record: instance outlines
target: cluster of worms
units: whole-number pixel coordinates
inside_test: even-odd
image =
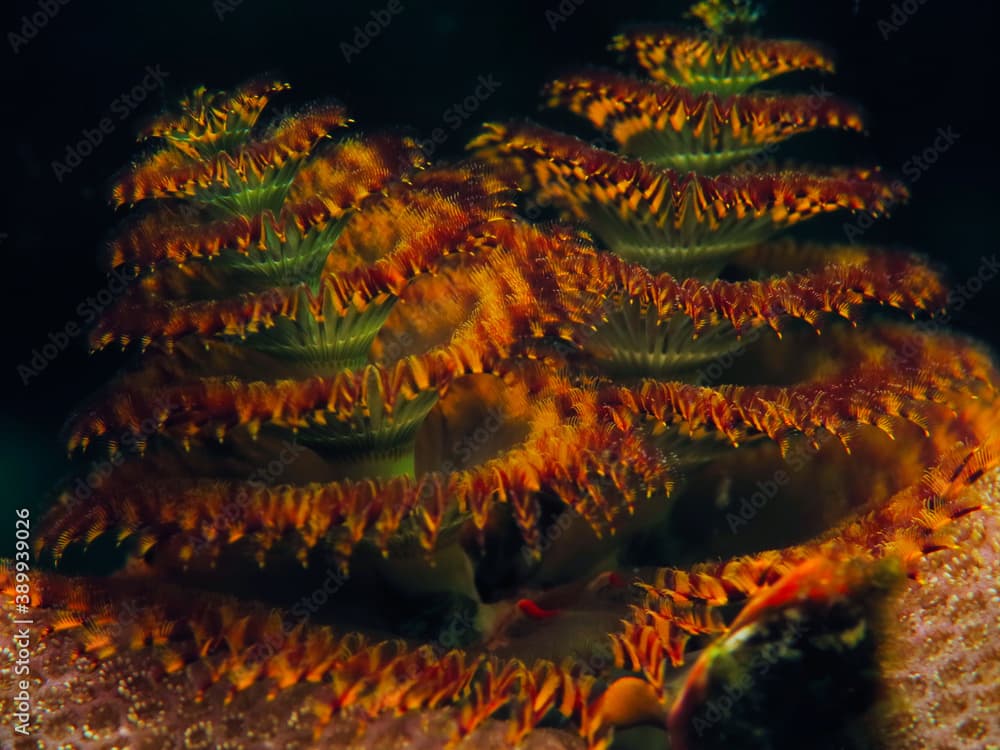
[[[667,733],[674,748],[743,747],[724,722],[703,718],[728,665],[757,641],[795,642],[799,653],[823,651],[815,634],[869,619],[868,600],[951,545],[953,524],[981,509],[969,486],[998,463],[993,398],[998,376],[986,352],[937,323],[948,289],[926,259],[904,250],[797,240],[785,231],[828,214],[882,215],[908,198],[906,189],[876,168],[786,165],[758,158],[789,138],[821,129],[863,132],[861,110],[834,97],[763,93],[754,88],[790,71],[831,72],[831,56],[815,45],[746,34],[756,17],[749,4],[705,2],[691,9],[706,31],[645,27],[620,34],[610,45],[631,72],[586,69],[546,85],[544,104],[579,116],[590,141],[524,121],[486,124],[459,163],[432,163],[413,139],[393,134],[351,135],[345,108],[321,104],[268,123],[265,109],[288,85],[258,80],[226,93],[199,89],[143,131],[151,147],[115,181],[111,199],[129,212],[105,257],[109,269],[127,268],[135,281],[92,330],[92,349],[120,345],[134,362],[71,419],[70,453],[135,449],[84,501],[67,492],[50,510],[36,544],[42,560],[80,565],[88,546],[122,547],[122,569],[106,577],[35,575],[32,601],[53,653],[96,668],[88,700],[72,698],[85,685],[53,675],[36,732],[71,747],[219,747],[400,746],[416,730],[433,747],[613,747],[643,726]],[[684,515],[718,520],[733,511],[733,493],[706,489],[758,481],[804,452],[823,459],[783,481],[777,511],[824,519],[825,527],[775,548],[749,547],[734,556],[705,547],[693,565],[676,551]],[[337,591],[303,618],[292,614],[295,594],[324,580],[318,571],[335,571]],[[117,683],[126,708],[98,722],[93,695]],[[203,718],[243,704],[239,730]],[[460,617],[460,644],[433,635]],[[288,454],[262,482],[254,470],[284,451]],[[163,687],[133,685],[136,670],[150,670]],[[541,207],[545,221],[524,219],[527,203]],[[259,724],[292,704],[294,715]]]

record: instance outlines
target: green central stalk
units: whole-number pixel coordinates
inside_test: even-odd
[[[404,476],[412,478],[416,478],[415,459],[415,440],[409,439],[399,444],[383,448],[361,449],[354,451],[338,449],[331,451],[326,459],[329,466],[340,477],[351,480],[374,479],[386,480],[396,477]]]

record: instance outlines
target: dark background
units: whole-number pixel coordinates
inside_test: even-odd
[[[538,114],[538,87],[553,75],[574,64],[614,62],[605,48],[610,36],[627,22],[676,20],[689,3],[672,0],[563,0],[562,9],[574,9],[553,31],[546,10],[561,11],[558,0],[498,2],[398,0],[404,10],[362,51],[347,62],[340,43],[353,43],[354,28],[389,3],[304,0],[174,0],[167,2],[20,0],[5,4],[0,52],[3,75],[3,185],[8,193],[0,210],[0,255],[3,259],[5,336],[0,427],[0,506],[42,503],[67,470],[59,430],[72,407],[111,376],[122,360],[115,352],[88,356],[83,334],[25,386],[16,369],[70,322],[83,323],[75,308],[108,283],[95,259],[117,218],[106,201],[109,178],[134,154],[134,134],[144,119],[200,83],[222,88],[270,72],[294,84],[294,92],[278,99],[277,108],[332,96],[346,103],[362,130],[407,126],[424,135],[443,125],[449,137],[434,157],[455,157],[483,120]],[[908,160],[932,144],[939,128],[950,128],[961,137],[914,185],[912,202],[866,234],[864,240],[911,246],[946,265],[954,282],[966,281],[997,248],[990,226],[995,219],[995,49],[997,37],[992,2],[928,0],[897,4],[917,11],[886,39],[877,22],[891,18],[893,4],[872,0],[772,1],[762,27],[768,35],[819,39],[838,52],[839,73],[822,81],[827,88],[866,105],[870,134],[821,141],[819,160],[876,162],[899,174]],[[995,342],[993,307],[1000,279],[976,296],[957,319],[960,328]],[[58,181],[51,164],[110,114],[115,128],[80,165]],[[491,74],[501,87],[455,132],[446,122],[445,111],[474,91],[478,76]],[[142,81],[148,65],[167,72],[166,86],[122,120],[120,97]],[[41,11],[50,2],[50,21],[15,54],[7,32],[22,33],[22,15]],[[793,81],[805,91],[814,78]],[[844,239],[837,223],[831,239]]]

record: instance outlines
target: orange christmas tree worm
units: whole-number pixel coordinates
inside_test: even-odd
[[[36,686],[44,698],[35,734],[53,741],[161,745],[172,735],[197,748],[241,743],[379,747],[419,737],[432,747],[607,747],[639,725],[657,726],[678,747],[730,746],[748,736],[810,743],[809,725],[784,727],[767,709],[789,695],[754,671],[758,648],[788,683],[808,687],[834,655],[872,664],[882,600],[955,542],[954,529],[982,511],[977,481],[995,466],[995,369],[985,353],[935,323],[947,289],[928,262],[904,251],[770,239],[773,233],[832,210],[885,214],[907,191],[875,168],[790,166],[744,169],[741,161],[816,127],[863,129],[858,110],[838,100],[747,91],[786,72],[833,69],[829,55],[811,44],[754,37],[755,9],[747,3],[702,2],[691,8],[708,33],[647,28],[619,35],[612,46],[640,65],[644,78],[590,71],[552,83],[546,96],[609,134],[622,155],[533,124],[491,125],[474,144],[476,159],[456,165],[432,165],[413,140],[393,135],[334,138],[350,122],[340,105],[321,105],[267,124],[264,108],[284,83],[252,83],[230,94],[198,90],[144,133],[161,147],[124,172],[112,192],[116,205],[137,204],[106,256],[137,273],[133,288],[98,322],[92,344],[139,345],[139,362],[81,409],[69,426],[70,450],[109,450],[117,470],[84,501],[68,493],[51,510],[37,544],[45,560],[63,560],[107,539],[126,546],[124,569],[103,579],[40,574],[31,581],[47,654]],[[778,508],[842,499],[841,513],[820,532],[773,549],[719,556],[707,546],[698,565],[676,560],[670,502],[698,501],[705,470],[743,480],[765,466],[793,467],[804,456],[823,456],[794,477]],[[744,709],[699,725],[718,694],[747,676],[757,685]],[[745,348],[754,368],[721,385],[697,370]],[[518,216],[519,190],[550,206],[561,225],[532,224]],[[852,703],[812,726],[835,732],[860,709]],[[637,538],[648,547],[643,568],[621,575]],[[93,677],[66,676],[66,665]]]

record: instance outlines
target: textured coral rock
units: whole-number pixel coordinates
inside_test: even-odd
[[[456,711],[413,711],[402,716],[386,715],[365,725],[344,715],[314,734],[315,718],[302,709],[317,686],[304,682],[268,696],[269,686],[261,683],[227,699],[228,687],[218,683],[206,689],[201,699],[197,669],[163,675],[162,665],[147,651],[123,651],[104,657],[93,654],[78,654],[78,641],[74,633],[56,632],[33,644],[30,676],[33,719],[28,737],[16,734],[9,719],[18,678],[13,674],[13,616],[0,617],[0,710],[5,718],[0,728],[0,747],[4,750],[110,750],[114,748],[134,750],[295,750],[335,748],[339,750],[443,750],[456,730]],[[455,750],[487,750],[507,747],[508,723],[489,719],[455,746]],[[585,745],[574,733],[542,728],[527,736],[519,746],[525,750],[580,750]],[[51,612],[35,610],[34,634],[53,624]]]
[[[911,583],[893,605],[886,647],[885,670],[895,703],[888,712],[885,746],[900,750],[968,750],[1000,747],[1000,473],[992,472],[970,490],[980,496],[983,508],[955,522],[954,548],[925,556],[918,565],[919,583]]]

